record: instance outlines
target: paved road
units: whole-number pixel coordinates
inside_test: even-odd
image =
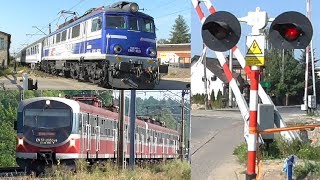
[[[229,161],[232,156],[233,151],[235,147],[244,141],[243,134],[243,121],[241,116],[239,112],[235,111],[192,111],[192,138],[191,142],[192,150],[192,179],[199,179],[203,180],[210,179],[214,179],[215,175],[215,170],[219,168],[225,161]]]
[[[202,180],[211,179],[244,179],[235,173],[234,169],[245,172],[246,168],[239,165],[236,160],[232,155],[234,148],[242,142],[244,142],[243,133],[243,121],[239,110],[210,111],[192,110],[192,138],[191,142],[192,152],[192,179],[204,179]],[[286,122],[291,122],[295,121],[305,122],[311,117],[305,116],[305,112],[300,110],[300,106],[292,106],[288,107],[277,107],[281,115]]]
[[[37,81],[38,79],[38,89],[43,90],[77,90],[81,89],[92,90],[104,90],[105,88],[100,87],[96,85],[89,83],[85,83],[70,79],[68,79],[60,77],[30,77]],[[159,89],[160,90],[178,90],[185,89],[186,85],[190,83],[190,79],[186,78],[187,79],[176,79],[168,78],[160,81],[160,84],[155,87],[155,90]],[[2,90],[4,85],[4,87],[7,90],[22,89],[22,77],[18,77],[9,75],[11,76],[1,77],[0,80],[0,90]]]

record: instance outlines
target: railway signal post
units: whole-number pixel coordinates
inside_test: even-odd
[[[125,99],[124,90],[120,90],[120,102],[119,113],[118,136],[119,134],[118,143],[117,160],[119,170],[123,169],[124,167],[124,125],[125,107]]]
[[[134,169],[135,163],[135,142],[135,128],[136,110],[136,90],[131,90],[130,105],[130,157],[129,164],[130,168]]]

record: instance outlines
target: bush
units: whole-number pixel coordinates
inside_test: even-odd
[[[303,165],[300,165],[294,166],[294,174],[296,177],[296,179],[303,179],[307,177],[309,174],[309,178],[312,179],[314,178],[310,177],[311,176],[315,176],[319,177],[320,175],[320,163],[312,163],[309,161],[304,161]]]
[[[242,143],[234,149],[233,154],[234,155],[236,155],[238,159],[239,163],[244,164],[248,163],[247,162],[247,145],[246,143]]]
[[[270,144],[269,148],[267,148],[265,144],[261,149],[262,158],[263,160],[268,159],[284,159],[291,155],[296,155],[299,159],[320,161],[320,147],[314,147],[309,144],[303,144],[299,141],[297,140],[290,142],[286,141],[281,138],[276,138],[274,142]],[[237,156],[239,162],[243,164],[247,162],[247,143],[243,143],[241,144],[235,148],[233,154]]]
[[[86,161],[80,161],[76,162],[76,168],[77,170],[75,174],[66,167],[62,165],[58,166],[54,166],[52,169],[54,173],[54,179],[89,179],[87,180],[94,179],[116,179],[123,180],[132,179],[147,180],[152,179],[165,180],[169,179],[180,180],[191,179],[191,168],[189,163],[185,161],[181,163],[180,160],[173,161],[166,163],[156,164],[150,165],[146,168],[141,168],[136,165],[134,171],[127,169],[120,171],[114,163],[108,162],[93,165],[88,170]]]

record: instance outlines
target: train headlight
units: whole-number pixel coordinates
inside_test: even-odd
[[[23,145],[23,138],[19,138],[18,141],[18,145]]]
[[[137,3],[131,3],[130,5],[130,9],[131,13],[136,13],[139,9],[139,7]]]
[[[75,139],[72,138],[70,141],[70,146],[75,146]]]
[[[46,100],[46,105],[49,106],[50,106],[50,102],[51,104],[50,100]]]
[[[147,54],[152,57],[155,57],[157,53],[156,50],[155,50],[152,48],[148,48],[147,50]]]
[[[115,53],[119,53],[118,54],[122,52],[122,47],[119,45],[115,45],[113,49]]]

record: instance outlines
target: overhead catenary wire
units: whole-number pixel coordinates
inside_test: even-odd
[[[78,6],[85,1],[87,0],[81,0],[76,4],[72,6],[72,7],[67,10],[68,11],[72,10],[73,9]],[[47,28],[47,25],[45,25],[45,27],[44,25],[42,29],[41,27],[41,31],[39,30],[36,32],[32,34],[36,34],[42,31]],[[29,42],[32,38],[32,36],[26,40],[24,44],[29,44]],[[59,19],[59,17],[56,18],[47,24],[51,24],[53,23]],[[21,48],[22,49],[23,49],[22,45]]]

